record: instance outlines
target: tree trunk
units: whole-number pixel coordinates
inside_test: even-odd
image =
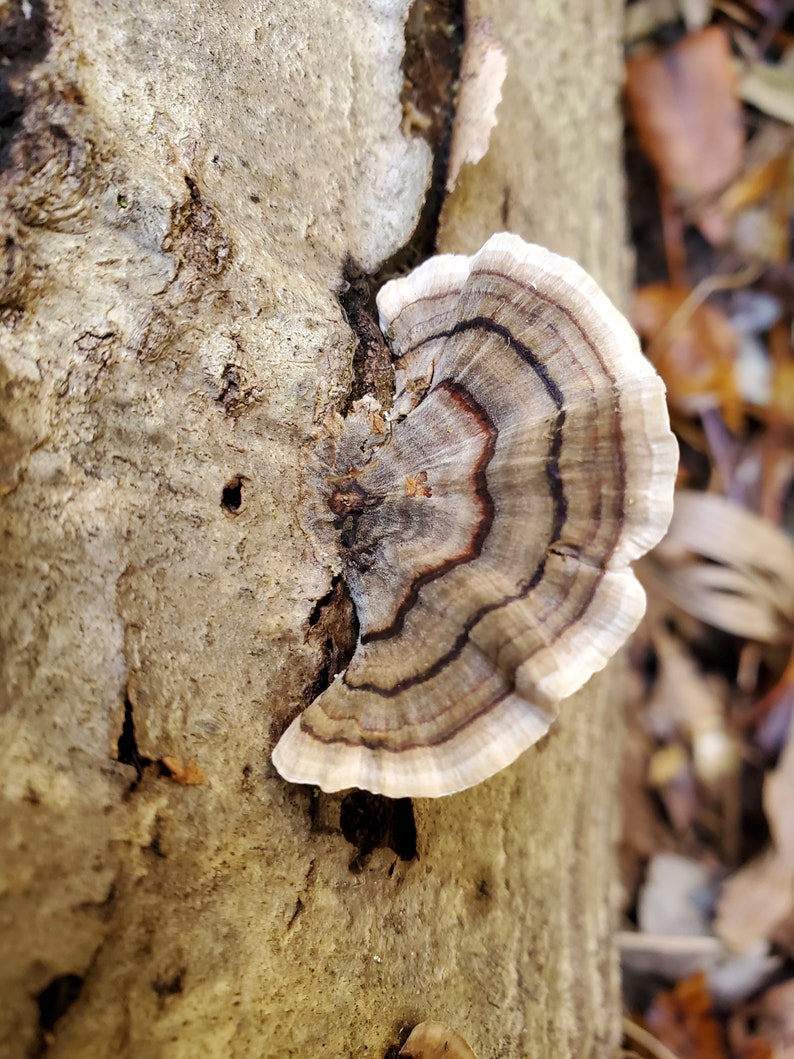
[[[617,1046],[618,1001],[611,933],[620,673],[612,666],[566,704],[549,737],[492,780],[456,796],[399,806],[385,821],[383,801],[323,795],[283,782],[269,763],[274,740],[320,688],[345,611],[302,523],[303,484],[327,410],[351,388],[354,339],[337,299],[346,257],[372,270],[408,240],[423,200],[432,160],[424,142],[400,131],[404,0],[181,3],[35,0],[3,13],[11,101],[20,114],[5,159],[3,224],[8,257],[0,309],[4,423],[0,447],[4,669],[2,681],[2,990],[0,1052],[11,1057],[382,1056],[418,1021],[441,1018],[464,1035],[480,1058],[613,1056]],[[439,249],[471,251],[504,227],[578,258],[614,296],[622,291],[623,234],[618,115],[620,4],[612,0],[477,0],[468,15],[489,14],[508,55],[508,74],[489,153],[462,172],[444,210]]]

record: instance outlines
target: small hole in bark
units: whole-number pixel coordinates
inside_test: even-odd
[[[298,917],[303,911],[305,906],[300,896],[296,901],[295,907],[286,928],[289,931]]]
[[[369,855],[377,848],[391,848],[402,861],[409,861],[416,857],[416,830],[412,804],[410,798],[392,799],[361,790],[346,795],[342,800],[340,811],[340,827],[344,836],[358,851],[348,867],[355,873],[361,871]]]
[[[329,592],[317,601],[307,620],[309,632],[307,642],[322,649],[321,662],[315,677],[305,690],[304,701],[308,704],[329,686],[335,676],[346,668],[355,650],[359,629],[355,611],[346,586],[341,577],[335,577]]]
[[[232,363],[228,363],[224,368],[221,381],[221,389],[218,399],[221,403],[228,404],[233,401],[238,397],[240,389],[240,371],[238,366]]]
[[[198,202],[202,199],[196,182],[189,176],[185,174],[185,182],[189,190],[190,195],[192,202]]]
[[[348,257],[344,264],[343,273],[346,285],[339,295],[339,302],[348,322],[358,341],[353,363],[354,381],[349,397],[349,403],[339,409],[343,414],[347,413],[352,402],[365,394],[373,394],[384,408],[390,408],[394,390],[394,376],[390,355],[377,322],[377,311],[375,303],[375,292],[368,275]]]
[[[415,820],[411,798],[402,798],[394,801],[391,840],[389,845],[401,860],[409,861],[417,857],[417,837]]]
[[[243,479],[238,477],[227,483],[222,492],[221,507],[232,515],[238,513],[242,505],[242,493]]]
[[[152,838],[148,845],[144,848],[160,859],[167,859],[167,854],[163,847],[163,838],[162,833],[163,823],[162,818],[158,815],[155,820]]]
[[[157,977],[151,984],[152,989],[157,995],[161,1007],[167,997],[180,994],[183,990],[183,977],[185,972],[184,967],[170,977]]]
[[[17,94],[6,84],[0,83],[0,128],[10,128],[24,112],[25,106],[23,97],[19,94]]]
[[[151,764],[151,760],[140,753],[137,744],[132,703],[129,698],[125,698],[125,713],[122,731],[117,743],[117,759],[120,763],[133,766],[136,771],[136,781],[132,786],[132,790],[140,780],[146,767]]]
[[[40,1027],[44,1033],[51,1033],[57,1022],[68,1010],[77,999],[82,989],[84,981],[82,977],[74,974],[67,974],[53,978],[47,986],[38,994],[39,1020]]]
[[[413,1026],[402,1026],[399,1031],[397,1038],[398,1043],[390,1045],[384,1054],[383,1059],[399,1059],[400,1052],[411,1033]]]
[[[308,626],[311,628],[315,626],[323,616],[326,609],[337,597],[337,587],[340,579],[337,575],[332,581],[331,589],[322,597],[317,600],[308,618]]]
[[[31,106],[36,98],[40,98],[42,91],[31,91],[31,83],[26,74],[46,56],[50,46],[50,30],[47,19],[47,6],[44,0],[28,0],[28,3],[4,4],[0,18],[0,54],[3,60],[0,66],[0,171],[14,166],[10,146],[14,136],[21,132],[21,120],[27,106]],[[63,85],[58,93],[61,99],[68,101],[71,86]]]

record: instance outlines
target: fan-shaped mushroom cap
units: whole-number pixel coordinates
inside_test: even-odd
[[[358,646],[348,668],[293,722],[273,752],[276,768],[288,780],[317,784],[327,792],[356,786],[393,797],[446,795],[478,783],[506,766],[549,729],[559,700],[573,693],[618,650],[643,616],[644,594],[628,564],[658,543],[670,521],[677,448],[669,427],[663,384],[642,354],[631,327],[581,266],[512,235],[498,233],[473,257],[441,255],[383,288],[378,298],[380,319],[396,357],[396,394],[389,437],[365,456],[361,453],[362,426],[351,417],[338,449],[339,478],[328,483],[328,503],[339,517],[345,575],[361,625]]]

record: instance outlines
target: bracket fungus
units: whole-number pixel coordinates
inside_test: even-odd
[[[399,1053],[400,1059],[477,1059],[474,1052],[462,1036],[444,1023],[431,1021],[419,1024],[413,1029]]]
[[[475,256],[442,255],[431,259],[407,276],[387,283],[378,295],[379,321],[394,350],[396,395],[386,420],[361,401],[334,441],[333,474],[324,480],[325,521],[334,527],[340,560],[359,619],[359,640],[350,664],[289,727],[274,750],[273,761],[284,778],[330,791],[357,787],[392,797],[448,795],[484,780],[508,765],[549,730],[559,701],[576,691],[619,650],[644,614],[645,596],[629,565],[660,541],[671,517],[677,448],[669,427],[663,384],[643,355],[628,323],[580,265],[506,233],[494,235]]]

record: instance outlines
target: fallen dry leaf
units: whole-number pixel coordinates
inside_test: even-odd
[[[789,124],[794,126],[794,70],[789,62],[776,65],[758,61],[741,70],[738,85],[738,91],[741,98],[763,112]]]
[[[791,425],[794,421],[794,360],[776,362],[773,366],[770,407],[771,415],[780,421]]]
[[[774,850],[769,851],[748,863],[726,881],[718,906],[714,927],[718,935],[734,950],[742,951],[771,936],[776,926],[790,914],[794,900],[794,870],[782,860]]]
[[[789,643],[794,632],[794,545],[784,533],[765,519],[716,494],[679,490],[676,494],[673,518],[667,536],[641,566],[643,580],[659,594],[702,621],[733,634],[762,642]]]
[[[794,871],[794,805],[794,724],[790,723],[787,741],[777,767],[766,775],[764,785],[764,808],[778,856]]]
[[[736,213],[753,205],[763,198],[776,190],[787,177],[789,164],[788,149],[784,148],[777,155],[759,162],[756,166],[750,168],[726,190],[721,199],[722,204],[729,213]]]
[[[627,64],[627,99],[641,146],[656,168],[662,184],[668,188],[678,203],[689,208],[692,218],[713,242],[721,242],[726,233],[719,214],[714,214],[712,198],[725,189],[741,168],[745,136],[741,108],[728,38],[720,27],[711,26],[699,32],[689,34],[673,47],[656,54],[635,56]]]
[[[668,743],[651,754],[648,767],[648,781],[651,787],[658,788],[676,780],[682,773],[688,770],[690,764],[689,757],[684,747],[678,743]]]
[[[644,1021],[653,1034],[676,1055],[677,1059],[727,1059],[720,1028],[712,1013],[712,1001],[705,974],[698,973],[677,983],[672,990],[658,994],[646,1015]]]
[[[730,1044],[739,1059],[794,1059],[794,981],[790,980],[771,987],[755,1002],[746,1006],[730,1019],[728,1033]]]
[[[755,703],[751,712],[746,715],[746,726],[755,728],[754,743],[767,755],[777,755],[791,737],[792,719],[794,712],[794,644],[786,664],[776,681],[763,697]]]
[[[715,307],[705,302],[698,304],[690,301],[692,293],[689,289],[653,283],[636,291],[632,312],[632,320],[646,347],[646,352],[665,382],[671,407],[687,416],[718,405],[728,426],[736,432],[741,428],[743,418],[734,365],[737,346],[736,334],[724,314]]]
[[[719,200],[719,207],[731,228],[731,245],[743,258],[783,264],[788,261],[790,248],[789,217],[791,210],[791,182],[792,148],[794,144],[794,129],[772,121],[765,121],[747,145],[743,172],[726,190]]]
[[[718,682],[707,680],[684,645],[659,625],[654,629],[653,638],[659,669],[654,691],[645,715],[646,722],[660,740],[668,743],[652,757],[649,780],[656,787],[680,777],[687,760],[682,747],[672,741],[684,735],[690,743],[696,772],[701,781],[711,782],[736,771],[738,756],[724,725],[726,690]]]

